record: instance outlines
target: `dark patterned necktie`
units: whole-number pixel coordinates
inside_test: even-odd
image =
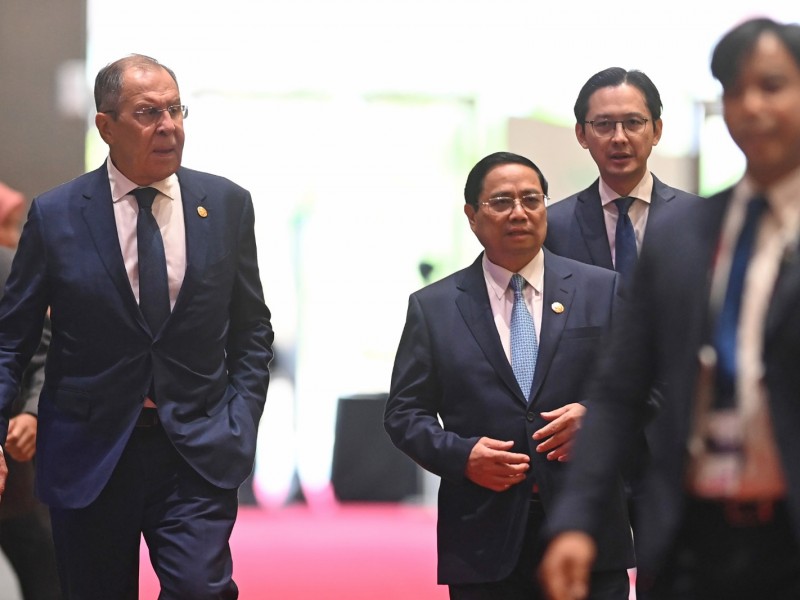
[[[733,407],[735,398],[737,333],[746,271],[752,252],[760,219],[767,207],[767,200],[762,197],[755,197],[748,203],[745,218],[733,252],[724,301],[718,317],[714,337],[714,344],[717,355],[717,390],[715,406],[718,408]]]
[[[529,400],[538,353],[538,342],[533,319],[526,305],[522,290],[528,284],[520,274],[513,274],[511,280],[511,286],[514,292],[514,300],[510,325],[511,333],[511,362],[513,371],[525,398]]]
[[[619,214],[616,226],[615,243],[615,270],[621,274],[624,281],[629,282],[635,268],[638,256],[637,251],[635,231],[628,212],[635,198],[631,197],[621,197],[614,200]]]
[[[139,305],[153,335],[157,334],[170,312],[170,303],[165,252],[161,233],[152,211],[153,202],[158,192],[155,188],[137,188],[133,193],[139,205],[137,220],[138,267],[139,275]]]

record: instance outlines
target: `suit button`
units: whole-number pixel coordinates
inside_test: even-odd
[[[531,411],[526,414],[526,417],[529,422],[532,422],[535,418],[535,413]]]

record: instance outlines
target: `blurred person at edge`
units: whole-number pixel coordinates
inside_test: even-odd
[[[596,547],[594,534],[603,517],[594,509],[594,499],[608,494],[605,478],[620,464],[637,432],[644,425],[652,456],[643,476],[643,492],[636,517],[637,597],[641,600],[800,599],[800,383],[800,251],[800,26],[758,17],[742,22],[723,35],[712,53],[711,71],[722,87],[723,116],[732,138],[746,156],[745,174],[735,185],[707,199],[682,205],[658,230],[649,232],[626,308],[613,332],[588,401],[592,404],[578,439],[566,487],[549,523],[553,537],[541,565],[541,578],[553,600],[583,599]],[[643,423],[639,417],[649,389],[659,381],[665,398],[655,418]]]
[[[57,600],[61,597],[49,518],[46,507],[34,497],[34,464],[38,417],[38,403],[44,377],[44,367],[50,336],[49,318],[45,317],[41,342],[22,377],[19,396],[12,405],[5,448],[5,458],[9,472],[0,507],[0,545],[17,577],[24,600]],[[0,182],[0,298],[8,277],[21,230],[26,204],[23,194]]]

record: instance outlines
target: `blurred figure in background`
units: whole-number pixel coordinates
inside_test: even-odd
[[[19,396],[12,406],[5,448],[5,458],[9,471],[5,492],[0,503],[0,546],[17,576],[24,600],[55,600],[61,598],[49,519],[46,507],[34,497],[34,460],[38,419],[38,401],[44,378],[44,365],[50,337],[49,322],[45,322],[42,341],[23,376]],[[0,298],[2,296],[20,234],[26,203],[22,194],[0,182]]]

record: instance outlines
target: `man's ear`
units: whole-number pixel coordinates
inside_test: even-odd
[[[585,130],[585,124],[576,123],[575,127],[575,131],[576,137],[579,143],[584,149],[588,149],[588,145],[586,141]]]
[[[475,220],[476,210],[471,204],[465,203],[464,208],[464,213],[467,217],[471,228],[474,233],[475,229]]]
[[[110,145],[113,138],[112,118],[109,114],[98,112],[95,117],[95,124],[101,137],[106,144]]]

